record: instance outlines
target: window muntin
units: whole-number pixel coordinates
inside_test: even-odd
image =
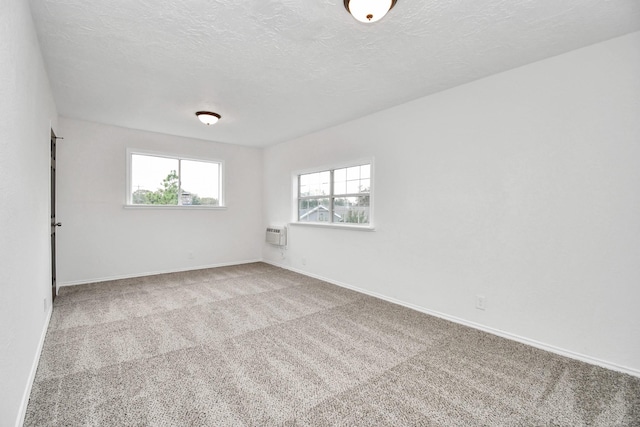
[[[128,191],[128,204],[142,206],[189,206],[218,207],[223,206],[221,181],[222,173],[222,162],[202,159],[189,159],[155,154],[137,153],[131,152],[130,157],[130,175]]]
[[[371,209],[370,199],[371,189],[371,164],[361,164],[359,165],[298,175],[298,198],[297,221],[303,223],[322,223],[335,224],[370,225]]]

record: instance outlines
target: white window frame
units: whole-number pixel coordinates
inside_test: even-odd
[[[126,153],[126,175],[125,208],[158,209],[177,209],[200,210],[223,210],[227,208],[225,200],[225,161],[218,159],[199,156],[187,156],[174,153],[147,150],[143,149],[127,148]],[[218,172],[219,176],[219,197],[217,206],[205,205],[154,205],[150,204],[146,205],[132,203],[132,155],[139,155],[168,158],[180,161],[184,160],[217,163],[219,164]],[[177,171],[180,178],[180,170]]]
[[[364,158],[362,159],[328,165],[312,168],[294,171],[291,176],[292,184],[292,196],[291,225],[298,226],[321,227],[328,228],[345,229],[367,231],[375,231],[374,220],[375,167],[373,158]],[[333,193],[333,173],[335,170],[357,166],[366,165],[370,165],[370,189],[369,194],[369,222],[365,224],[349,223],[321,222],[299,221],[299,180],[300,175],[323,172],[331,172],[330,194],[325,197],[331,199],[336,197]],[[346,197],[344,194],[339,197]]]

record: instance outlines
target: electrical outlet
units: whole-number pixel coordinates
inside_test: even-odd
[[[481,295],[476,295],[476,309],[482,310],[486,310],[486,297]]]
[[[193,252],[188,252],[188,259],[194,259],[194,255]]]
[[[43,301],[44,308],[44,312],[46,312],[48,307],[47,304],[47,298],[44,298]]]
[[[302,257],[301,261],[302,263],[302,265],[306,265],[307,261],[305,257]]]

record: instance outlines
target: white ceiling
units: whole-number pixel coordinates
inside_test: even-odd
[[[400,0],[382,21],[368,25],[357,22],[346,11],[341,0],[29,0],[59,113],[64,116],[133,128],[233,144],[264,146],[280,142],[496,73],[640,29],[640,0]],[[214,126],[204,126],[193,114],[200,109],[221,113],[222,119]]]

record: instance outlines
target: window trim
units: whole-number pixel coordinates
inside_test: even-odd
[[[182,155],[172,152],[166,152],[142,149],[126,148],[126,178],[125,201],[124,208],[142,209],[197,210],[223,210],[227,208],[225,197],[225,164],[224,160],[209,157],[188,155]],[[217,206],[199,205],[159,205],[137,204],[132,203],[132,155],[139,155],[168,158],[180,161],[184,160],[217,163],[219,164],[219,197]],[[180,169],[178,173],[180,176]]]
[[[375,166],[373,157],[368,157],[345,162],[293,171],[291,176],[292,182],[292,194],[291,225],[299,226],[304,226],[367,231],[375,231],[374,220]],[[350,223],[346,224],[342,223],[324,222],[299,221],[299,185],[300,175],[330,171],[331,177],[331,194],[326,196],[333,203],[332,197],[337,197],[333,194],[333,174],[335,170],[357,166],[365,165],[366,164],[370,165],[369,217],[369,222],[365,224]],[[319,196],[305,196],[301,199],[317,199]],[[341,193],[340,197],[348,197],[351,195],[342,195]],[[359,193],[354,196],[362,195]]]

